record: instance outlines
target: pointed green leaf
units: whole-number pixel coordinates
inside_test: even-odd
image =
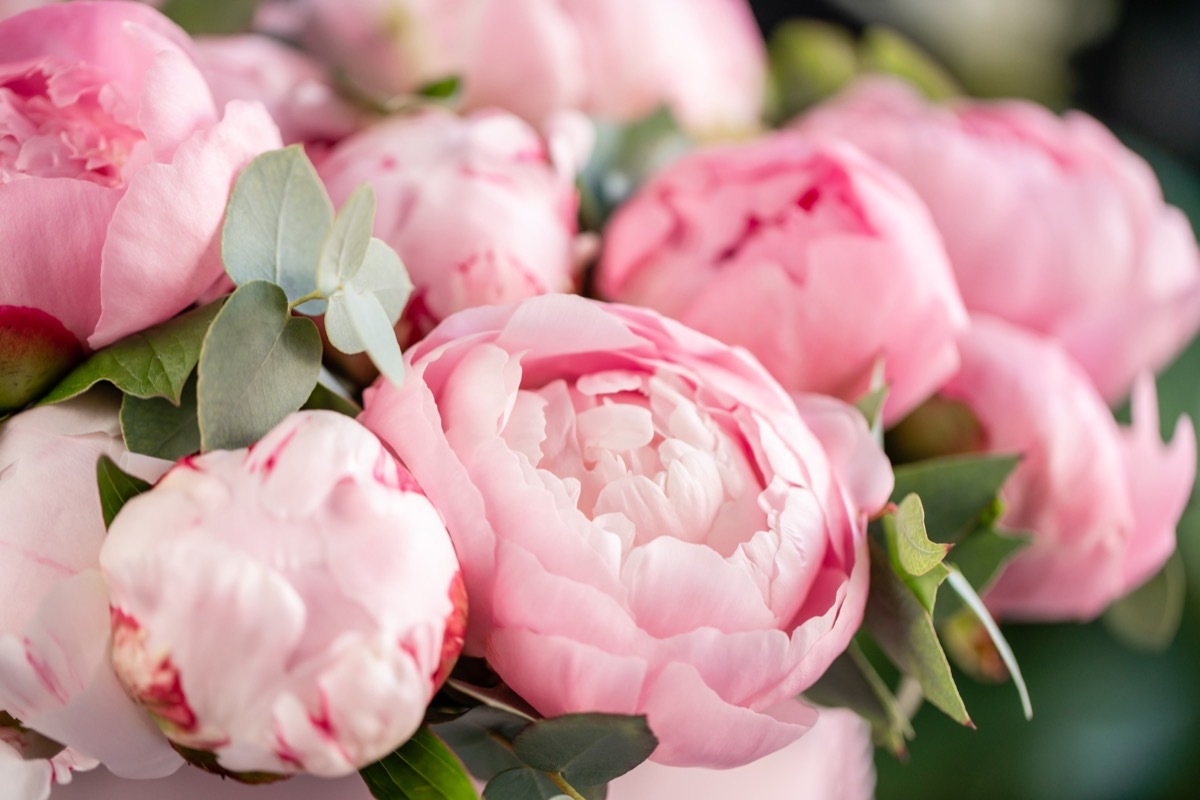
[[[374,219],[376,204],[374,192],[369,184],[363,183],[353,192],[336,215],[320,252],[317,276],[317,290],[326,297],[336,291],[343,282],[351,280],[356,274],[366,258]]]
[[[806,699],[823,706],[849,708],[870,723],[874,742],[900,757],[906,752],[906,740],[914,736],[911,723],[892,692],[856,643],[852,642],[849,648],[833,662],[817,682],[803,693]]]
[[[458,75],[453,75],[427,83],[418,89],[417,94],[422,97],[441,100],[447,100],[452,99],[459,93],[461,81]]]
[[[1030,543],[1032,535],[1007,531],[1001,532],[989,527],[977,529],[959,542],[947,557],[947,562],[961,572],[977,593],[983,595],[1015,554]],[[940,623],[963,610],[962,601],[955,595],[947,595],[938,606],[934,621]]]
[[[1019,461],[1016,455],[970,455],[933,459],[895,467],[895,487],[891,498],[896,501],[914,493],[920,496],[925,510],[925,526],[930,538],[938,542],[957,542],[978,525],[994,505],[998,491]]]
[[[926,698],[960,724],[971,725],[971,721],[956,687],[946,656],[939,641],[930,614],[909,588],[891,569],[889,556],[876,541],[870,541],[870,588],[864,621],[864,626],[892,662],[919,683]]]
[[[301,408],[307,410],[331,410],[353,418],[357,417],[362,411],[358,405],[327,386],[319,382]]]
[[[498,774],[488,782],[483,793],[483,800],[561,800],[565,796],[550,780],[544,773],[524,767],[507,770]]]
[[[535,722],[523,730],[513,741],[514,752],[524,763],[548,773],[560,772],[571,785],[593,786],[607,783],[632,769],[649,757],[658,744],[644,717],[594,713],[590,714],[571,714]]]
[[[215,319],[204,342],[199,361],[197,398],[202,450],[235,449],[251,445],[306,401],[316,384],[320,368],[322,348],[319,333],[311,320],[290,315],[283,290],[267,282],[255,281],[239,287]]]
[[[164,398],[143,399],[130,395],[124,397],[120,412],[121,429],[127,448],[132,452],[173,461],[188,455],[199,452],[201,444],[196,401],[196,380],[194,375],[185,386],[181,401],[177,407]]]
[[[97,461],[97,480],[104,523],[107,529],[128,500],[150,489],[152,484],[124,472],[108,455],[103,455]]]
[[[405,744],[388,756],[359,771],[373,796],[379,800],[478,800],[478,795],[462,766],[441,740],[426,727],[421,727]]]
[[[905,574],[915,576],[924,575],[941,563],[949,549],[949,544],[931,542],[926,533],[924,521],[924,511],[921,500],[916,494],[910,494],[902,500],[894,514],[886,514],[881,520],[890,554],[894,562]]]
[[[1032,718],[1033,713],[1029,693],[1019,666],[1009,645],[980,598],[960,572],[951,568],[946,582],[963,601],[984,627],[1004,664],[1012,677],[1019,694],[1024,714],[1027,720]]]
[[[266,281],[284,288],[289,303],[315,291],[318,259],[333,218],[333,209],[322,183],[300,145],[294,145],[285,149],[267,152],[254,159],[240,174],[232,191],[222,232],[222,254],[227,273],[240,286],[253,281]]]
[[[854,404],[867,420],[868,426],[874,430],[881,423],[883,407],[889,393],[888,385],[882,385],[861,396]]]
[[[47,404],[60,402],[81,394],[100,382],[107,381],[125,393],[143,398],[163,397],[178,405],[184,385],[198,361],[203,340],[212,322],[222,307],[224,300],[218,301],[124,338],[97,352],[63,379],[40,403]]]
[[[1183,559],[1177,550],[1169,559],[1160,572],[1130,594],[1114,603],[1104,615],[1104,622],[1112,634],[1127,645],[1152,652],[1161,652],[1171,644],[1182,620],[1186,597],[1187,577]]]

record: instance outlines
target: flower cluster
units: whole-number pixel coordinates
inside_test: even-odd
[[[873,743],[901,751],[913,710],[875,670],[888,659],[908,686],[960,722],[970,723],[941,642],[966,624],[1026,691],[995,619],[1090,620],[1157,574],[1169,557],[1195,475],[1196,438],[1186,417],[1163,444],[1153,378],[1200,329],[1200,251],[1185,217],[1164,202],[1152,171],[1095,120],[1018,101],[933,103],[896,78],[864,79],[777,130],[763,133],[767,52],[743,0],[355,0],[264,0],[237,36],[190,36],[147,3],[0,1],[0,546],[0,794],[20,800],[114,797],[464,798],[593,797],[871,796]],[[1132,424],[1119,425],[1108,405],[1132,395]]]

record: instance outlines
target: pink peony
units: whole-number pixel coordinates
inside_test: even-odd
[[[1146,376],[1135,388],[1132,428],[1120,428],[1080,367],[1053,342],[995,319],[977,318],[962,344],[963,368],[941,391],[942,397],[963,403],[977,418],[987,452],[1020,454],[1023,460],[1001,490],[1005,509],[1000,526],[1033,533],[1033,543],[1016,557],[984,597],[992,611],[1005,618],[1046,620],[1091,619],[1110,603],[1140,585],[1160,568],[1175,548],[1175,526],[1191,492],[1196,466],[1195,440],[1190,419],[1181,419],[1169,446],[1161,443],[1153,380]]]
[[[377,200],[374,233],[401,254],[416,289],[399,327],[402,345],[419,339],[444,317],[471,306],[509,302],[548,292],[570,291],[579,278],[574,245],[577,205],[573,158],[551,151],[529,126],[511,114],[491,112],[464,118],[433,110],[421,114],[391,118],[340,143],[319,168],[334,203],[341,204],[364,181],[373,187]]]
[[[615,120],[632,120],[666,104],[686,128],[703,133],[757,128],[765,90],[766,58],[761,36],[746,0],[526,0],[296,0],[288,8],[286,25],[369,90],[390,94],[412,92],[426,83],[453,75],[462,77],[465,104],[470,108],[503,107],[538,125],[557,111],[572,109]]]
[[[261,106],[231,102],[222,117],[190,55],[190,43],[184,33],[157,12],[140,4],[78,2],[49,5],[0,21],[0,241],[0,375],[0,408],[17,407],[36,396],[89,348],[95,349],[180,312],[223,276],[218,234],[231,184],[238,170],[258,153],[280,146],[277,131]]]
[[[113,523],[99,559],[110,584],[114,629],[113,660],[119,679],[177,745],[213,753],[228,772],[347,774],[390,753],[419,727],[427,705],[461,649],[465,604],[455,553],[436,510],[378,440],[353,421],[330,411],[292,414],[250,450],[216,451],[181,461],[152,490],[130,501]]]
[[[1139,372],[1161,368],[1191,338],[1200,323],[1200,258],[1191,228],[1180,210],[1165,205],[1153,171],[1097,121],[1077,111],[1060,118],[1033,103],[962,101],[943,107],[928,104],[904,83],[877,80],[863,83],[798,122],[804,133],[850,140],[908,180],[929,207],[942,234],[966,304],[969,310],[991,314],[1057,339],[1084,368],[1108,401],[1125,396]]]
[[[818,678],[860,625],[867,587],[865,517],[887,501],[891,472],[857,411],[828,397],[802,397],[800,409],[757,363],[740,352],[647,310],[603,304],[569,295],[546,295],[514,305],[460,311],[406,353],[412,369],[402,389],[382,381],[368,392],[362,421],[393,447],[443,511],[461,558],[473,610],[467,648],[485,656],[508,684],[545,716],[581,711],[646,714],[661,743],[653,758],[663,764],[726,767],[742,765],[793,742],[812,722],[813,712],[792,698]]]
[[[335,143],[364,125],[367,115],[358,112],[342,99],[331,84],[324,67],[307,55],[270,37],[253,34],[236,36],[199,38],[194,42],[195,58],[219,106],[233,100],[261,101],[279,128],[284,144],[300,143],[319,148]]]
[[[597,282],[600,293],[613,300],[648,306],[725,342],[748,348],[789,391],[827,393],[851,402],[867,392],[880,360],[890,389],[884,419],[893,422],[933,393],[958,365],[955,337],[966,325],[966,317],[939,237],[919,199],[891,172],[846,146],[815,146],[795,135],[781,134],[747,144],[699,151],[674,163],[648,182],[616,215],[608,228]]]
[[[127,453],[121,440],[116,404],[105,398],[91,395],[68,403],[26,411],[0,424],[0,505],[6,518],[0,534],[4,558],[0,560],[0,710],[21,721],[27,727],[103,762],[122,776],[152,777],[171,773],[181,762],[148,717],[124,695],[107,661],[110,632],[107,588],[97,566],[105,531],[97,485],[97,459],[106,454],[128,471],[150,481],[160,476],[169,463]]]
[[[874,751],[868,725],[852,712],[841,709],[822,709],[813,728],[793,744],[743,767],[731,770],[685,769],[646,763],[611,783],[608,800],[660,800],[677,797],[692,800],[730,800],[737,797],[758,800],[793,800],[798,797],[819,800],[873,800],[875,784]]]

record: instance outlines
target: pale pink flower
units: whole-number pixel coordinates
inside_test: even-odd
[[[0,424],[0,508],[4,508],[5,524],[0,527],[0,635],[0,709],[21,721],[26,727],[102,761],[119,774],[140,778],[170,774],[181,762],[149,718],[124,695],[108,662],[110,631],[107,587],[100,574],[98,556],[106,535],[97,485],[97,459],[106,454],[126,470],[150,481],[162,474],[170,463],[127,453],[121,439],[116,404],[105,398],[90,395],[70,402],[26,411]]]
[[[383,380],[367,393],[363,422],[394,448],[445,515],[459,553],[473,610],[468,636],[468,651],[484,655],[505,681],[545,716],[580,711],[646,714],[661,744],[652,758],[667,765],[739,766],[787,745],[812,724],[813,712],[792,698],[818,678],[860,625],[867,587],[866,518],[887,500],[891,471],[857,410],[828,397],[805,396],[798,405],[747,355],[648,310],[599,303],[570,295],[545,295],[512,306],[476,308],[454,315],[406,353],[412,369],[401,389]]]
[[[905,178],[927,204],[942,235],[968,310],[997,316],[1061,341],[1110,402],[1125,396],[1139,372],[1160,369],[1187,343],[1200,325],[1200,257],[1189,222],[1179,210],[1166,204],[1151,168],[1092,117],[1074,110],[1060,117],[1028,101],[960,101],[940,106],[927,103],[910,87],[896,80],[865,81],[797,122],[801,132],[851,141]]]
[[[1175,528],[1192,488],[1196,465],[1195,439],[1190,419],[1181,418],[1169,445],[1161,443],[1153,380],[1147,375],[1135,387],[1132,428],[1119,427],[1084,371],[1054,342],[996,319],[976,318],[962,344],[963,368],[941,391],[942,397],[964,403],[978,420],[987,452],[1020,454],[1022,460],[1001,491],[1004,510],[1000,527],[1033,533],[1032,544],[1020,552],[984,597],[991,609],[1003,618],[1047,620],[1090,619],[1153,575],[1175,549]]]
[[[575,242],[578,197],[574,181],[577,156],[568,144],[554,140],[546,142],[524,121],[504,112],[482,112],[463,118],[444,111],[432,110],[388,119],[341,142],[319,168],[333,201],[340,204],[364,181],[373,187],[377,204],[374,233],[400,254],[416,288],[398,328],[403,345],[419,339],[447,315],[472,306],[510,302],[541,293],[571,291],[580,277]]]
[[[411,92],[434,80],[459,75],[467,108],[503,107],[539,125],[557,111],[570,109],[613,120],[630,121],[666,105],[686,128],[699,132],[723,132],[757,128],[765,91],[766,59],[762,38],[746,0],[371,0],[298,0],[274,16],[273,27],[286,27],[369,90],[392,94]]]
[[[868,392],[879,364],[889,388],[884,420],[894,422],[934,392],[957,367],[956,335],[966,327],[966,316],[940,238],[922,203],[897,176],[849,146],[817,145],[786,132],[746,144],[697,151],[662,170],[620,209],[608,227],[596,286],[605,298],[650,307],[725,342],[748,348],[789,391],[826,393],[852,402]]]
[[[0,21],[0,240],[6,244],[0,252],[0,372],[49,370],[6,403],[13,408],[32,398],[88,348],[94,349],[181,312],[223,276],[218,235],[231,184],[238,170],[259,153],[279,146],[278,132],[261,106],[232,102],[221,112],[193,61],[187,35],[157,12],[141,4],[73,2],[44,6]]]
[[[461,647],[465,605],[457,560],[438,513],[382,444],[354,421],[332,412],[303,412],[287,418],[249,450],[215,451],[181,461],[150,491],[131,500],[113,523],[99,559],[110,584],[114,625],[113,662],[121,682],[178,745],[214,753],[221,767],[230,772],[309,773],[330,777],[346,775],[386,755],[411,736]]]

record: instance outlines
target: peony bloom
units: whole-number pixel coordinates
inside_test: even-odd
[[[1019,453],[1023,459],[1000,492],[1005,508],[1000,527],[1033,533],[1032,543],[1013,560],[984,597],[995,614],[1009,619],[1060,620],[1094,618],[1110,603],[1150,579],[1175,549],[1175,526],[1189,497],[1197,464],[1191,420],[1181,419],[1168,446],[1161,443],[1154,385],[1148,375],[1135,386],[1132,428],[1120,428],[1080,367],[1052,341],[994,319],[976,318],[962,344],[963,368],[941,391],[941,397],[965,405],[980,426],[977,447],[992,453]]]
[[[289,27],[317,51],[369,90],[387,94],[411,92],[429,82],[452,75],[461,76],[467,108],[503,107],[538,125],[560,110],[579,110],[594,116],[623,121],[639,118],[666,104],[686,129],[703,133],[757,128],[765,89],[766,61],[764,44],[747,2],[740,0],[506,0],[299,0],[288,5]]]
[[[1125,396],[1139,372],[1161,368],[1188,342],[1200,324],[1200,258],[1191,228],[1181,211],[1166,205],[1151,168],[1094,119],[1077,111],[1061,117],[1025,101],[987,102],[963,101],[943,107],[929,105],[904,83],[878,80],[863,83],[798,122],[805,133],[849,140],[906,178],[929,207],[943,238],[965,302],[970,311],[991,314],[1057,339],[1087,372],[1108,401]]]
[[[4,558],[0,560],[0,709],[34,731],[75,749],[80,763],[96,757],[117,773],[132,777],[153,777],[171,773],[181,762],[148,717],[124,695],[107,661],[110,632],[107,588],[98,568],[98,555],[106,535],[97,486],[97,459],[106,454],[126,470],[150,481],[161,475],[169,463],[127,453],[120,438],[117,404],[104,397],[89,395],[65,404],[28,410],[0,424],[0,505],[6,518],[0,534]],[[64,778],[62,759],[37,769]]]
[[[612,800],[660,800],[673,797],[685,797],[691,800],[727,800],[740,797],[758,800],[805,798],[817,800],[873,800],[875,784],[874,751],[868,725],[854,713],[843,709],[821,709],[814,727],[794,743],[751,764],[733,770],[683,769],[647,763],[611,783],[608,796]]]
[[[577,203],[572,157],[551,152],[530,126],[510,114],[491,112],[463,118],[435,109],[418,115],[393,117],[343,141],[319,167],[333,201],[340,206],[363,181],[373,186],[377,200],[374,233],[401,254],[416,289],[398,329],[402,345],[417,340],[447,315],[472,306],[510,302],[545,292],[571,291],[579,277],[574,245]]]
[[[177,745],[214,754],[221,768],[232,773],[346,775],[392,751],[419,727],[428,704],[461,649],[465,610],[458,563],[438,513],[381,443],[353,421],[329,411],[293,414],[249,450],[211,452],[179,462],[154,489],[130,501],[114,521],[99,559],[110,584],[114,628],[113,661],[119,679]]]
[[[848,146],[815,146],[796,135],[780,134],[748,144],[699,151],[672,164],[647,183],[610,223],[597,279],[599,293],[612,300],[648,306],[725,342],[748,348],[789,391],[827,393],[851,402],[867,392],[880,360],[890,389],[884,419],[893,422],[933,393],[957,368],[956,335],[966,327],[966,317],[939,237],[919,199],[892,173]]]
[[[192,59],[187,36],[157,12],[140,4],[79,2],[49,5],[0,21],[0,242],[0,375],[0,410],[21,406],[47,388],[89,348],[94,349],[179,313],[223,276],[218,235],[229,191],[236,173],[256,154],[280,146],[277,131],[261,106],[231,102],[222,116]]]
[[[660,743],[653,759],[663,764],[726,767],[744,764],[794,741],[811,723],[814,712],[792,698],[818,678],[860,625],[867,587],[865,519],[887,500],[891,471],[857,411],[828,397],[800,397],[801,408],[748,356],[647,310],[603,304],[569,295],[546,295],[513,306],[472,309],[449,319],[406,353],[412,370],[402,389],[382,381],[368,392],[362,422],[391,445],[442,509],[460,556],[473,610],[467,649],[486,658],[511,687],[545,716],[580,711],[647,714]]]
[[[326,146],[340,140],[364,125],[367,119],[340,97],[330,82],[325,68],[311,57],[268,36],[249,34],[223,37],[200,37],[194,41],[195,58],[220,107],[233,100],[261,101],[279,128],[284,144],[301,143],[312,146]]]
[[[55,789],[50,800],[372,800],[372,795],[361,777],[354,775],[332,780],[308,776],[296,776],[288,780],[268,784],[250,785],[228,780],[187,766],[169,777],[156,780],[124,780],[102,770],[77,775],[69,785]]]

